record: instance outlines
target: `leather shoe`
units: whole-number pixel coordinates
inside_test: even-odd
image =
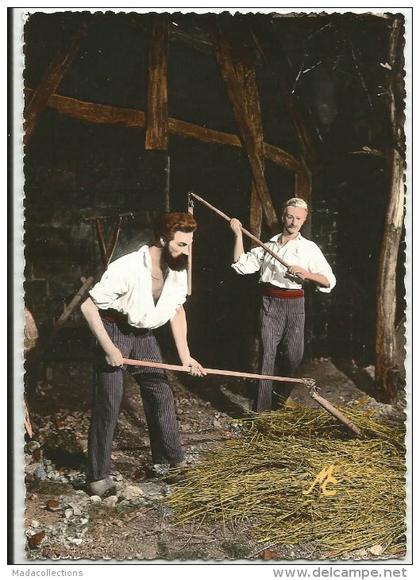
[[[88,484],[88,493],[91,495],[95,495],[104,498],[108,497],[112,495],[116,495],[116,488],[114,482],[110,476],[101,480],[93,481]]]

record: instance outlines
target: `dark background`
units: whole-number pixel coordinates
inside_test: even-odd
[[[270,40],[274,60],[283,53],[291,68],[293,93],[300,99],[307,123],[317,136],[319,160],[313,174],[311,231],[303,233],[319,244],[337,275],[337,286],[329,296],[308,289],[307,357],[351,358],[364,365],[374,363],[375,318],[377,269],[388,193],[388,166],[386,156],[367,155],[365,147],[385,152],[392,146],[389,118],[389,69],[387,65],[391,21],[377,16],[351,14],[321,15],[290,16],[260,15],[219,16],[225,30],[251,44],[262,35]],[[156,183],[155,164],[144,146],[145,130],[83,123],[48,109],[43,112],[25,154],[25,230],[26,264],[25,301],[44,337],[81,284],[80,279],[100,270],[100,258],[94,230],[84,217],[133,211],[135,220],[125,222],[115,256],[123,254],[150,239],[152,218],[165,207]],[[150,14],[68,13],[30,15],[25,27],[25,87],[36,88],[55,54],[65,46],[82,21],[88,23],[88,34],[56,92],[77,99],[143,110],[147,109],[147,72]],[[208,366],[245,370],[249,366],[251,347],[256,330],[257,295],[256,276],[238,277],[230,267],[233,239],[226,222],[198,204],[194,212],[200,226],[194,242],[193,294],[186,305],[192,354]],[[238,135],[238,128],[209,39],[207,15],[170,14],[171,29],[168,66],[169,116]],[[170,210],[186,211],[188,190],[194,191],[248,227],[251,174],[243,149],[170,136],[169,153]],[[265,141],[301,157],[300,145],[283,104],[274,68],[259,54],[257,72]],[[85,358],[94,341],[77,310],[49,351],[50,358]],[[293,174],[266,160],[266,176],[275,207],[279,213],[282,203],[293,195]],[[398,272],[397,323],[404,314],[403,242]]]

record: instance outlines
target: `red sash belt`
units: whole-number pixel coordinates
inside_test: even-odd
[[[151,333],[151,329],[135,327],[129,324],[127,315],[117,311],[113,309],[107,309],[105,310],[99,309],[99,312],[102,319],[115,323],[122,333],[131,333],[137,336],[142,335],[147,335]]]
[[[262,295],[272,297],[286,299],[300,298],[304,297],[304,289],[290,289],[282,288],[269,284],[261,284]]]
[[[113,322],[123,324],[128,324],[128,322],[127,315],[117,311],[113,309],[107,309],[105,310],[99,310],[100,316],[104,319]]]

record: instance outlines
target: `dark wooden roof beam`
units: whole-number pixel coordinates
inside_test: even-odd
[[[278,228],[278,219],[264,175],[264,151],[261,116],[260,112],[258,92],[255,75],[255,68],[248,55],[243,58],[234,57],[232,47],[220,30],[215,21],[211,28],[212,38],[217,60],[219,64],[222,76],[226,84],[229,99],[232,105],[241,136],[241,140],[250,164],[254,187],[261,203],[266,223],[270,229]],[[254,210],[254,222],[256,214]]]
[[[101,104],[76,99],[56,94],[52,94],[48,101],[48,107],[68,116],[82,121],[101,124],[113,124],[133,128],[144,128],[146,124],[146,116],[144,111]],[[242,147],[241,140],[237,135],[207,128],[192,123],[168,117],[169,133],[181,137],[195,139],[202,142],[226,145],[236,147]],[[293,172],[297,171],[301,166],[300,162],[292,155],[279,147],[264,142],[264,156],[274,163]],[[35,91],[27,88],[26,93],[30,95]]]

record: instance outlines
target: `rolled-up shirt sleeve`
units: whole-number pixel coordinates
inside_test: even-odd
[[[319,247],[315,244],[313,244],[311,255],[307,270],[312,273],[320,274],[326,277],[329,282],[329,287],[325,287],[317,284],[317,290],[324,293],[330,293],[336,284],[336,278],[330,266],[322,252]]]
[[[105,309],[112,308],[116,300],[121,296],[127,293],[128,289],[126,277],[124,274],[124,258],[121,258],[110,264],[99,282],[90,290],[89,295],[99,309]]]
[[[264,254],[264,249],[260,247],[251,250],[250,252],[244,253],[241,255],[237,262],[231,264],[232,267],[237,273],[242,274],[251,274],[256,272],[260,269],[263,262]]]

